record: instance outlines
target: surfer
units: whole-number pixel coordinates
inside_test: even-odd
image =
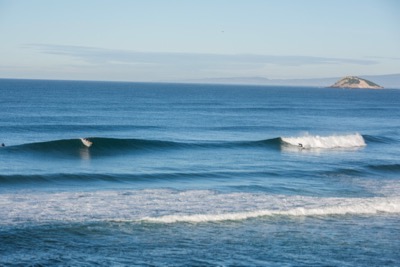
[[[5,147],[5,144],[3,143],[2,142],[1,147]]]
[[[300,143],[298,144],[300,148],[303,148],[303,145]]]
[[[89,147],[93,144],[89,139],[85,138],[81,138],[82,143],[87,147]]]

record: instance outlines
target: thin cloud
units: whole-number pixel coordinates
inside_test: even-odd
[[[400,57],[380,57],[376,56],[372,57],[373,56],[369,57],[367,57],[372,59],[387,60],[400,61]]]
[[[141,64],[167,66],[187,66],[203,68],[206,66],[225,65],[236,65],[241,66],[248,65],[254,67],[268,65],[285,66],[296,67],[310,65],[338,65],[342,64],[369,65],[378,64],[378,61],[370,59],[355,59],[337,58],[287,55],[283,56],[268,55],[246,54],[222,54],[200,53],[184,53],[162,52],[149,52],[109,49],[94,47],[63,45],[35,44],[27,44],[24,48],[35,49],[44,54],[60,55],[78,59],[91,64],[107,64],[111,65],[120,64],[140,65]]]

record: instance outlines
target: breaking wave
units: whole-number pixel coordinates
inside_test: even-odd
[[[143,151],[163,151],[167,149],[211,149],[226,148],[230,149],[239,148],[259,148],[280,150],[281,148],[290,146],[308,149],[318,148],[319,149],[346,148],[354,148],[366,146],[366,142],[361,134],[357,133],[356,134],[344,135],[318,136],[307,135],[296,137],[278,137],[269,139],[252,141],[221,141],[199,142],[181,142],[160,140],[142,139],[129,139],[109,138],[95,137],[89,138],[94,144],[89,148],[85,147],[79,139],[70,139],[56,140],[18,145],[2,148],[2,151],[15,152],[21,152],[49,154],[78,155],[85,149],[89,149],[91,156],[102,155],[111,155],[121,153],[127,153]],[[380,142],[381,138],[368,136],[369,142]]]
[[[353,148],[366,146],[363,136],[358,133],[355,134],[345,135],[319,136],[317,135],[315,136],[308,135],[297,137],[282,137],[281,139],[284,144],[310,149],[316,148],[321,149],[344,148]]]

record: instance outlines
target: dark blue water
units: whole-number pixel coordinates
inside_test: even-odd
[[[96,82],[11,80],[0,80],[0,142],[6,145],[0,148],[0,265],[76,266],[108,265],[231,266],[400,266],[400,168],[400,90],[351,90],[316,88]],[[93,144],[88,148],[79,138],[88,138]]]

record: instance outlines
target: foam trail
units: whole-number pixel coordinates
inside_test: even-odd
[[[218,214],[204,214],[182,215],[171,215],[154,218],[144,218],[143,221],[158,223],[173,223],[182,222],[195,223],[208,222],[231,221],[236,221],[249,219],[268,216],[320,216],[343,215],[362,215],[360,214],[368,215],[382,213],[400,213],[400,198],[377,198],[372,200],[362,201],[358,200],[356,204],[350,205],[333,206],[308,209],[304,207],[300,207],[286,210],[261,210],[245,212]]]
[[[290,145],[297,146],[301,145],[304,148],[320,148],[324,149],[339,148],[348,148],[361,147],[366,146],[364,139],[359,133],[354,134],[346,135],[319,136],[311,136],[307,135],[299,137],[281,137],[281,140],[285,143]]]
[[[340,198],[276,195],[260,193],[221,193],[209,190],[193,190],[181,191],[158,189],[141,190],[70,192],[37,192],[21,191],[21,194],[9,193],[0,194],[0,229],[3,225],[44,224],[58,222],[125,222],[164,223],[187,222],[191,223],[229,221],[237,221],[267,216],[308,216],[355,215],[367,214],[371,216],[382,213],[400,213],[400,197],[397,191],[383,190],[390,194],[382,197],[358,198]],[[389,186],[399,187],[398,182],[391,182]]]

